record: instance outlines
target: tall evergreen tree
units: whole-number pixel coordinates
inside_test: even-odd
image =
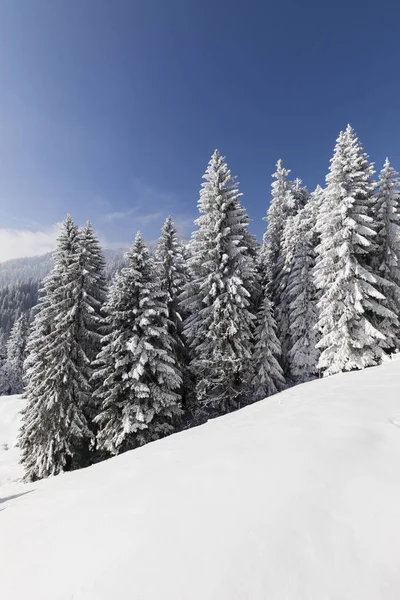
[[[101,310],[106,298],[107,290],[105,274],[106,263],[101,250],[100,244],[89,220],[80,232],[80,247],[79,252],[80,270],[80,280],[79,282],[82,293],[81,303],[82,323],[80,330],[82,334],[81,344],[90,363],[95,359],[101,348],[101,340],[102,336],[105,332],[105,322]]]
[[[252,353],[254,315],[251,305],[251,294],[257,281],[256,266],[247,245],[249,220],[240,202],[238,188],[223,157],[215,150],[205,173],[198,206],[201,214],[196,223],[199,228],[192,236],[191,247],[192,258],[190,262],[192,279],[185,290],[185,305],[190,315],[185,321],[184,328],[191,352],[191,368],[197,379],[196,391],[199,405],[221,413],[228,411],[238,406],[239,400],[249,389],[252,373],[251,357]]]
[[[91,297],[86,285],[89,279],[88,265],[82,256],[82,236],[69,215],[61,228],[54,259],[54,267],[44,283],[43,294],[34,322],[31,337],[28,344],[30,355],[27,361],[27,403],[24,411],[20,440],[22,459],[27,479],[33,480],[83,466],[88,463],[88,450],[93,438],[88,421],[91,387],[89,383],[90,371],[90,361],[85,351],[92,332],[87,328],[90,322],[87,318]]]
[[[388,352],[400,348],[400,325],[399,321],[400,311],[400,192],[399,188],[400,182],[397,172],[392,168],[387,158],[380,174],[378,187],[372,207],[372,215],[376,227],[377,235],[375,239],[375,247],[372,260],[372,269],[379,277],[378,288],[385,297],[384,305],[392,312],[388,315],[377,317],[376,321],[380,330],[386,337],[382,345]]]
[[[358,369],[378,363],[381,355],[380,346],[385,336],[372,324],[370,315],[384,316],[389,314],[382,304],[384,297],[376,288],[377,280],[369,267],[375,233],[373,221],[370,215],[371,199],[374,189],[372,178],[373,170],[352,128],[348,126],[339,136],[326,180],[327,186],[317,224],[321,237],[321,242],[317,249],[317,262],[315,272],[315,284],[321,291],[318,326],[322,336],[317,346],[323,350],[319,360],[319,368],[327,375],[349,370]]]
[[[278,286],[276,281],[278,272],[282,261],[281,257],[282,239],[285,223],[288,217],[297,213],[297,203],[293,193],[293,184],[287,179],[291,171],[284,168],[281,158],[277,163],[277,169],[273,176],[275,180],[272,185],[272,199],[266,217],[263,219],[267,221],[267,228],[263,238],[263,243],[260,252],[260,260],[265,282],[269,283],[273,303],[277,304]]]
[[[291,225],[291,220],[306,203],[309,195],[301,180],[297,179],[293,182],[288,180],[289,170],[285,169],[281,159],[277,164],[277,170],[273,175],[275,180],[272,185],[272,200],[265,219],[268,223],[260,253],[260,262],[263,275],[263,282],[267,285],[274,308],[278,335],[281,345],[281,360],[285,375],[289,377],[289,363],[290,333],[288,315],[288,309],[289,299],[287,287],[294,247],[292,238],[288,235]]]
[[[183,308],[179,299],[188,280],[188,264],[184,256],[183,246],[178,242],[177,231],[170,215],[165,222],[155,252],[155,259],[160,281],[161,289],[166,295],[166,299],[168,312],[169,332],[174,341],[173,347],[176,365],[182,379],[182,387],[181,392],[183,405],[187,408],[190,401],[191,381],[188,374],[188,366],[189,358],[183,334]]]
[[[289,370],[291,381],[298,383],[312,379],[317,375],[317,367],[319,352],[316,347],[317,341],[316,323],[318,318],[317,313],[317,294],[313,278],[313,270],[315,266],[315,254],[314,239],[315,215],[313,203],[311,199],[295,217],[290,220],[286,229],[286,237],[292,240],[293,247],[291,265],[287,280],[287,316],[289,324],[288,330],[290,335],[288,355]]]
[[[168,313],[166,295],[162,290],[150,255],[141,237],[138,233],[133,246],[126,256],[127,265],[114,279],[105,307],[109,332],[104,338],[101,352],[96,360],[94,378],[98,385],[95,393],[100,405],[100,413],[95,419],[99,427],[98,447],[115,455],[173,432],[175,418],[181,414],[179,389],[182,381],[175,362],[174,341],[169,331]]]
[[[289,383],[290,377],[290,366],[289,353],[291,345],[291,337],[289,313],[289,305],[291,300],[289,292],[288,283],[293,263],[296,239],[295,232],[295,216],[288,215],[285,222],[281,238],[281,246],[274,280],[267,288],[272,295],[274,289],[275,307],[274,313],[277,329],[277,334],[280,342],[281,350],[281,363],[285,377]]]
[[[253,393],[253,400],[259,400],[283,390],[285,386],[285,381],[282,369],[279,362],[281,351],[280,344],[276,334],[276,326],[273,314],[272,306],[266,291],[263,302],[258,315],[257,326],[255,334],[256,342],[253,355],[254,375],[252,383]]]

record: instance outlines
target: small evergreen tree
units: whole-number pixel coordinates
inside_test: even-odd
[[[358,369],[378,363],[381,356],[380,347],[386,336],[372,324],[370,315],[390,316],[382,303],[384,297],[376,288],[377,280],[368,265],[373,247],[375,233],[373,221],[370,215],[371,201],[374,185],[372,178],[373,170],[352,128],[348,126],[346,131],[340,133],[327,177],[327,187],[317,223],[321,238],[317,251],[317,262],[315,272],[315,284],[322,294],[318,303],[319,313],[318,327],[322,335],[318,346],[322,351],[319,361],[319,368],[327,375],[349,370]]]
[[[196,222],[199,228],[192,236],[191,247],[192,258],[190,262],[192,278],[185,291],[184,302],[190,316],[185,320],[184,329],[191,353],[191,368],[197,379],[196,392],[199,405],[221,413],[237,408],[241,397],[249,391],[252,374],[251,358],[252,354],[254,315],[251,305],[251,293],[257,281],[256,267],[247,245],[249,220],[239,200],[240,196],[238,189],[225,161],[216,149],[211,159],[204,177],[199,203],[200,216]]]
[[[175,362],[174,341],[169,332],[168,312],[165,292],[163,292],[148,251],[141,237],[138,233],[133,246],[126,256],[127,265],[114,279],[105,307],[109,332],[103,339],[102,348],[95,363],[96,369],[93,377],[98,384],[95,394],[100,406],[100,412],[95,420],[99,427],[98,447],[113,454],[117,454],[159,438],[172,432],[174,428],[174,419],[181,414],[179,389],[182,381]]]
[[[2,389],[6,385],[7,389],[6,393],[13,394],[21,394],[24,386],[23,382],[24,362],[26,358],[26,347],[29,327],[26,313],[22,313],[16,320],[11,331],[7,344],[7,356],[4,368],[1,372],[0,377],[2,381]]]
[[[20,434],[21,460],[25,468],[26,479],[33,480],[83,466],[88,463],[88,448],[93,438],[87,418],[90,401],[91,387],[89,383],[90,365],[83,343],[90,337],[85,329],[85,314],[88,295],[84,285],[87,275],[82,258],[81,234],[69,215],[61,228],[54,259],[54,267],[43,285],[43,295],[36,314],[28,347],[30,355],[27,361],[27,403],[22,415],[22,426]]]
[[[285,381],[282,369],[279,362],[281,351],[280,344],[276,334],[276,324],[273,316],[272,305],[266,292],[258,315],[257,326],[255,334],[256,342],[253,355],[254,374],[252,385],[254,395],[253,400],[259,400],[283,390],[285,386]]]
[[[390,314],[382,316],[378,315],[375,320],[380,331],[386,336],[382,344],[386,351],[392,352],[400,347],[400,325],[399,321],[400,309],[400,197],[398,173],[392,168],[387,158],[380,174],[378,187],[372,207],[372,213],[377,233],[375,240],[375,246],[372,258],[372,268],[375,274],[379,276],[378,289],[385,297],[384,306],[391,310]]]

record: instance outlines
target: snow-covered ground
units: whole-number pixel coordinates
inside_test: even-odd
[[[156,600],[400,600],[400,361],[361,372],[345,374],[299,386],[240,411],[86,469],[33,484],[8,484],[0,488],[0,599],[13,600],[105,600],[126,598]]]
[[[17,433],[20,423],[19,414],[24,402],[19,396],[5,396],[0,398],[0,491],[2,485],[19,480],[22,476],[22,467],[18,464],[19,458],[19,451],[15,446]]]

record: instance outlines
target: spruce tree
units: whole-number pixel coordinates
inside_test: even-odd
[[[289,234],[293,218],[308,200],[309,194],[298,178],[294,182],[288,181],[289,170],[285,169],[281,159],[277,164],[277,170],[273,175],[275,180],[272,185],[272,200],[265,219],[268,223],[260,253],[260,260],[263,282],[267,286],[274,308],[278,336],[281,346],[281,362],[284,370],[285,376],[289,376],[289,364],[290,332],[288,314],[289,297],[287,289],[288,277],[290,272],[294,246],[292,238]]]
[[[310,197],[310,194],[305,186],[303,186],[302,179],[297,178],[292,182],[291,189],[292,195],[294,199],[294,205],[293,216],[303,209],[309,201]]]
[[[392,168],[387,158],[380,174],[378,188],[373,201],[371,214],[374,220],[377,233],[375,240],[375,246],[372,258],[372,268],[375,274],[379,276],[378,288],[385,297],[384,305],[392,312],[388,315],[376,317],[375,321],[386,338],[382,344],[383,348],[388,352],[392,352],[400,347],[400,325],[399,321],[400,311],[400,197],[398,173]]]
[[[134,244],[126,256],[127,266],[114,278],[105,307],[109,332],[102,340],[102,349],[95,363],[94,379],[97,385],[95,394],[100,407],[100,412],[95,420],[99,427],[98,438],[98,447],[113,454],[118,454],[173,432],[175,418],[181,415],[179,390],[182,382],[176,363],[174,340],[169,332],[168,312],[166,294],[162,291],[155,267],[141,236],[137,234]]]
[[[3,381],[3,387],[6,382],[3,380],[7,379],[8,394],[18,394],[22,393],[24,385],[23,381],[24,363],[26,356],[26,348],[29,326],[26,314],[22,313],[16,320],[12,328],[7,344],[7,355],[6,362],[4,366],[6,373],[2,372],[0,376]]]
[[[263,238],[263,243],[260,252],[260,259],[264,282],[269,283],[273,303],[278,304],[278,294],[276,278],[282,261],[281,258],[282,238],[285,225],[287,218],[296,214],[298,206],[295,198],[293,194],[293,184],[287,179],[290,171],[284,168],[281,158],[277,163],[277,169],[273,176],[275,180],[272,185],[272,199],[268,210],[267,215],[264,219],[267,223],[267,228]]]
[[[251,357],[252,353],[254,316],[251,304],[251,295],[257,281],[256,266],[248,247],[248,218],[240,202],[240,193],[224,159],[216,149],[205,173],[198,206],[201,215],[196,222],[199,229],[192,235],[191,248],[192,258],[190,262],[192,279],[187,285],[184,296],[185,305],[190,315],[185,321],[184,330],[191,353],[191,368],[197,379],[196,390],[198,404],[219,413],[224,413],[237,407],[242,397],[248,392],[252,375]]]
[[[101,340],[102,336],[105,332],[105,324],[101,309],[106,299],[107,289],[106,285],[105,272],[106,264],[97,237],[89,220],[80,232],[80,287],[82,291],[82,300],[81,298],[82,325],[80,329],[82,336],[81,344],[90,363],[95,359],[101,348]]]
[[[316,348],[317,340],[316,324],[318,319],[317,310],[317,292],[314,284],[313,275],[315,264],[314,232],[315,222],[315,215],[313,203],[311,199],[296,216],[291,219],[286,231],[286,236],[292,240],[293,247],[291,265],[287,280],[287,310],[288,328],[290,336],[288,354],[289,374],[292,382],[298,383],[313,379],[317,374],[317,364],[320,351]]]
[[[257,325],[255,333],[256,342],[253,355],[254,376],[252,381],[253,395],[253,400],[259,400],[283,390],[285,386],[285,379],[280,364],[281,346],[276,334],[276,326],[271,303],[267,292],[265,292],[263,302],[258,314]]]
[[[182,307],[179,299],[188,280],[188,268],[183,253],[183,249],[177,238],[177,232],[170,215],[166,220],[162,229],[162,232],[156,248],[155,255],[156,266],[160,280],[161,289],[166,295],[166,299],[168,312],[169,332],[174,341],[174,345],[173,349],[176,357],[176,365],[181,374],[182,378],[187,367],[188,355],[183,336],[183,328]]]
[[[358,369],[378,363],[381,356],[380,346],[385,337],[371,321],[371,315],[389,316],[389,311],[381,304],[385,297],[376,289],[377,279],[371,271],[369,264],[375,236],[374,224],[370,214],[374,184],[372,180],[373,169],[352,128],[348,126],[339,136],[326,180],[327,187],[319,214],[317,225],[321,238],[317,251],[317,261],[315,271],[315,284],[322,294],[318,303],[319,315],[318,327],[322,336],[317,346],[322,350],[318,367],[327,375],[349,370]]]
[[[88,421],[91,387],[89,383],[90,361],[84,350],[91,333],[87,329],[86,313],[90,298],[85,287],[88,275],[82,255],[81,234],[69,215],[61,228],[54,259],[54,267],[44,283],[43,294],[34,322],[28,348],[30,355],[27,361],[27,403],[23,415],[20,443],[26,479],[33,480],[88,465],[88,450],[93,438]]]

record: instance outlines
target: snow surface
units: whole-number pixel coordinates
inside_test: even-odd
[[[359,372],[343,374],[298,386],[237,412],[83,470],[32,484],[8,484],[0,488],[0,598],[10,600],[108,600],[112,599],[179,600],[396,600],[400,599],[400,361]]]
[[[24,400],[21,400],[20,396],[16,395],[0,397],[0,489],[2,485],[19,480],[23,474],[22,467],[18,464],[19,458],[19,450],[15,446],[17,434],[20,423],[20,419],[19,414],[24,404]],[[0,502],[2,494],[0,490]]]

